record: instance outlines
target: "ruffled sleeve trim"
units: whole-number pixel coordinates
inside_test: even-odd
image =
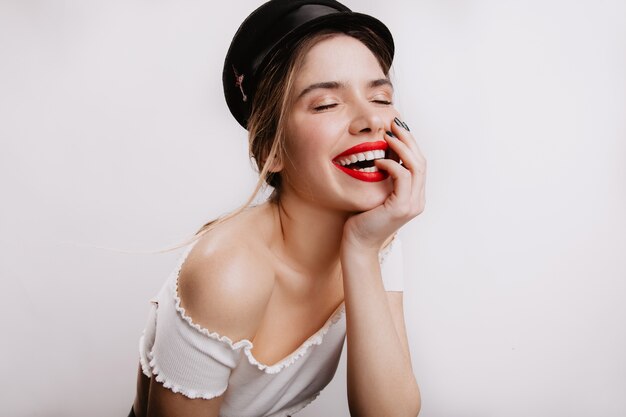
[[[222,390],[215,392],[208,393],[190,389],[185,388],[173,383],[165,377],[163,375],[156,362],[153,357],[149,363],[152,373],[155,377],[155,380],[162,384],[164,387],[169,389],[175,393],[179,393],[191,399],[195,399],[199,398],[206,399],[211,399],[219,396],[223,394],[227,390],[228,385]]]
[[[143,334],[140,338],[139,345],[140,359],[139,357],[142,373],[148,378],[152,376],[152,372],[149,363],[149,359],[146,358],[143,353],[146,352],[145,347],[145,329]],[[150,353],[148,350],[148,356]]]
[[[187,324],[198,332],[210,338],[225,344],[233,350],[238,350],[242,348],[249,363],[265,373],[271,374],[275,374],[295,363],[300,358],[306,355],[313,346],[320,345],[323,341],[325,336],[332,327],[341,320],[345,313],[345,301],[341,303],[331,316],[319,330],[305,341],[300,347],[283,359],[272,365],[263,364],[255,358],[252,352],[254,345],[249,339],[242,339],[235,342],[226,336],[209,330],[194,322],[191,317],[187,315],[185,310],[181,305],[181,301],[178,290],[178,278],[184,262],[197,241],[192,243],[182,255],[172,277],[174,304],[176,311]],[[388,245],[379,252],[379,262],[382,264],[392,249],[397,239],[397,233]],[[154,359],[150,358],[150,366],[158,372]],[[146,364],[142,360],[142,366],[145,372]],[[172,390],[181,388],[171,386]]]
[[[233,350],[237,350],[243,348],[250,348],[254,345],[249,340],[243,339],[237,342],[233,342],[229,337],[220,335],[216,332],[212,332],[196,323],[186,314],[185,310],[181,305],[181,300],[179,296],[178,285],[178,279],[184,262],[193,247],[197,241],[190,245],[181,258],[174,273],[174,291],[175,309],[188,324],[199,332],[213,339],[226,344]]]
[[[245,348],[244,351],[250,364],[255,366],[266,373],[271,374],[277,373],[296,362],[299,358],[305,355],[312,346],[320,345],[323,341],[324,337],[331,327],[337,323],[342,317],[345,311],[345,302],[342,302],[340,305],[326,322],[323,327],[305,341],[300,347],[285,358],[273,365],[268,365],[260,363],[253,355],[250,348]]]
[[[211,331],[196,323],[186,314],[185,310],[181,305],[181,301],[178,290],[178,280],[181,268],[184,261],[195,243],[195,242],[184,253],[174,273],[173,282],[173,294],[175,302],[175,309],[188,325],[206,336],[227,345],[234,350],[243,349],[249,363],[265,373],[274,374],[291,365],[297,361],[300,357],[305,356],[311,347],[322,343],[324,337],[331,327],[339,321],[345,312],[345,303],[340,305],[326,322],[323,327],[310,337],[297,349],[285,358],[273,365],[264,364],[258,361],[252,353],[253,344],[249,339],[244,339],[234,342],[228,337]]]

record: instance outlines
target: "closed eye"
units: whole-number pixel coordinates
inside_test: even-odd
[[[330,104],[318,106],[313,108],[314,111],[319,112],[332,108],[338,105],[337,103],[332,103]],[[372,100],[372,102],[383,105],[392,105],[392,102],[387,100]]]
[[[331,104],[323,105],[315,107],[314,108],[315,111],[321,111],[332,108],[338,105],[336,104],[338,103],[333,103]]]

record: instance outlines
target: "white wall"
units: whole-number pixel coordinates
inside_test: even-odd
[[[345,1],[355,10],[371,13],[387,23],[397,39],[395,77],[401,110],[428,161],[427,209],[404,230],[407,276],[405,296],[406,320],[415,372],[423,395],[422,417],[626,416],[626,101],[626,5],[621,1],[505,1],[499,0],[361,1]],[[93,248],[97,246],[142,250],[164,248],[186,237],[206,221],[240,204],[252,189],[256,177],[248,160],[245,133],[228,113],[221,91],[221,64],[237,24],[260,2],[249,0],[216,5],[208,1],[49,1],[0,0],[0,295],[0,407],[2,416],[126,416],[134,396],[138,339],[147,317],[148,303],[172,269],[179,252],[162,255],[133,255]],[[335,379],[300,416],[348,416],[345,388],[345,352]]]

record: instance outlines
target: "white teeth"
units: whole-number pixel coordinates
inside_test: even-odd
[[[337,161],[343,166],[345,166],[358,161],[381,159],[385,157],[385,150],[374,150],[372,151],[367,151],[363,153],[357,153],[344,157]],[[372,172],[371,170],[367,172]]]
[[[378,168],[374,166],[375,167],[360,168],[356,169],[357,171],[366,172],[378,172]]]

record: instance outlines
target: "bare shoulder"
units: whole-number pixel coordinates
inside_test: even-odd
[[[250,228],[252,219],[248,216],[242,216],[221,224],[202,237],[194,246],[182,266],[178,280],[178,294],[185,312],[196,323],[210,330],[226,336],[235,341],[253,338],[263,316],[273,289],[275,277],[274,268],[267,255],[267,248]]]

